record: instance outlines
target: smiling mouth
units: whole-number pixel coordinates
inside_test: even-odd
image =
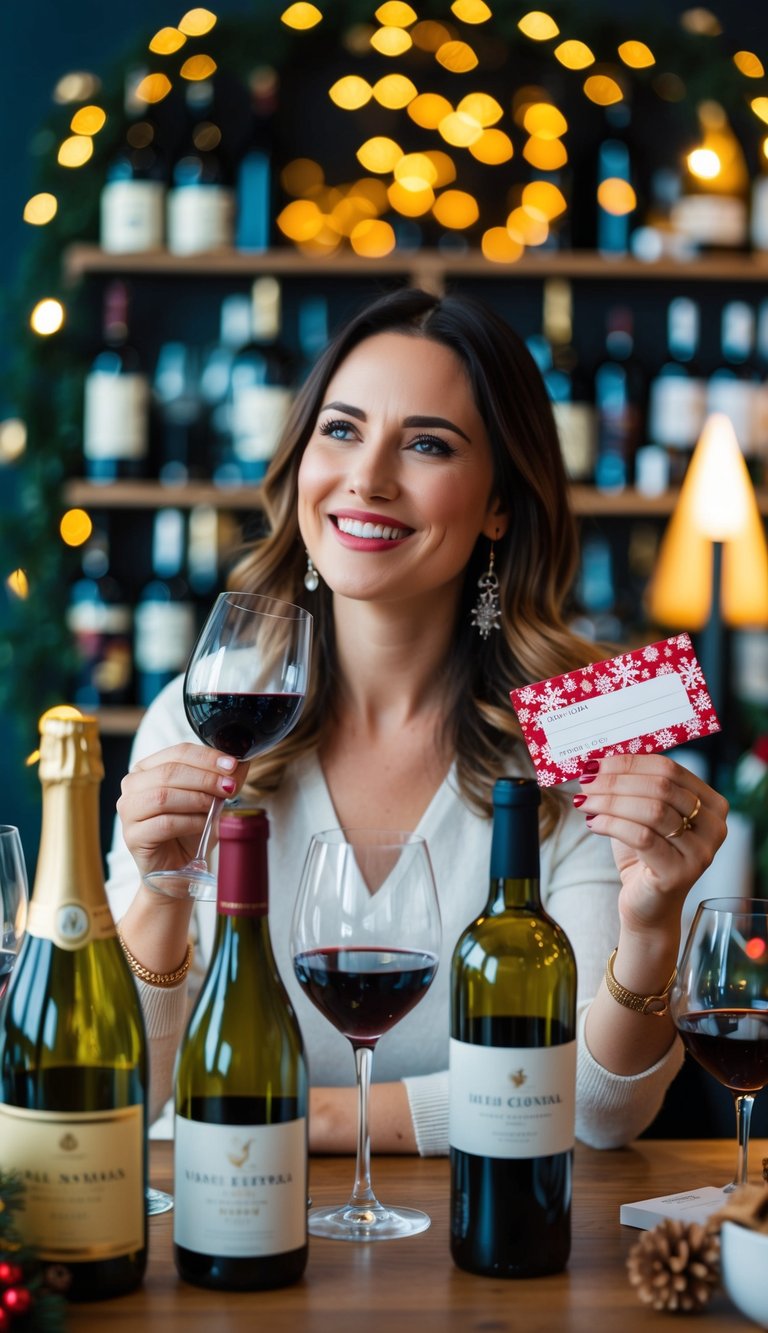
[[[341,532],[357,538],[376,540],[401,540],[411,535],[413,529],[385,525],[368,521],[364,522],[351,518],[331,516],[334,523]]]

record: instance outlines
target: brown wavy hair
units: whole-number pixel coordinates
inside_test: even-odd
[[[562,614],[578,561],[577,536],[553,413],[542,378],[524,343],[498,314],[464,295],[437,296],[411,287],[385,295],[353,317],[332,339],[297,394],[284,434],[261,488],[261,502],[269,532],[247,548],[228,578],[229,587],[266,594],[305,606],[314,616],[313,657],[307,701],[297,728],[273,750],[252,762],[247,786],[254,797],[276,789],[289,762],[317,747],[333,722],[339,685],[331,591],[323,582],[313,594],[305,590],[306,553],[298,526],[298,472],[303,452],[313,430],[331,378],[352,349],[377,333],[394,332],[435,341],[451,349],[463,364],[490,441],[494,468],[493,492],[510,518],[507,533],[495,545],[495,566],[500,585],[501,629],[483,640],[471,623],[471,610],[477,598],[477,582],[489,561],[489,540],[480,536],[468,564],[450,651],[444,666],[442,685],[445,697],[444,741],[455,756],[459,793],[478,813],[491,815],[493,782],[509,770],[510,761],[530,772],[531,766],[509,698],[509,689],[579,667],[606,654],[569,631]],[[543,793],[541,835],[550,834],[563,807],[562,795],[548,790]]]

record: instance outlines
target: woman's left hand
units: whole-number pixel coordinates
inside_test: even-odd
[[[611,838],[613,852],[622,882],[619,907],[623,925],[640,933],[668,924],[671,915],[678,916],[687,892],[711,862],[726,835],[727,801],[708,785],[673,760],[661,754],[632,756],[618,755],[588,762],[579,776],[583,801],[573,799],[594,833]]]

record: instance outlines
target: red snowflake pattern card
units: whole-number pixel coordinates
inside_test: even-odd
[[[556,785],[578,776],[586,759],[615,755],[658,752],[721,729],[688,633],[683,633],[565,674],[511,690],[510,695],[541,786]]]

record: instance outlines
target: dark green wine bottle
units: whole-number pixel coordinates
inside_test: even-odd
[[[26,934],[0,1019],[0,1170],[18,1172],[26,1189],[19,1225],[22,1237],[48,1263],[66,1268],[61,1284],[73,1300],[100,1300],[129,1291],[141,1282],[146,1263],[146,1053],[144,1025],[136,987],[118,939],[105,893],[99,838],[98,788],[103,772],[96,720],[66,707],[52,710],[42,718],[39,773],[43,789],[43,818],[40,851]]]
[[[180,1049],[176,1078],[174,1254],[179,1276],[200,1286],[245,1291],[287,1285],[301,1277],[307,1261],[307,1072],[300,1029],[273,957],[268,925],[267,818],[263,811],[235,808],[220,818],[216,937],[210,966]]]
[[[450,1067],[451,1253],[457,1265],[472,1272],[497,1277],[531,1277],[561,1271],[569,1257],[576,1058],[575,1027],[576,965],[566,933],[544,912],[540,901],[538,814],[540,794],[535,781],[506,777],[495,784],[489,899],[483,913],[460,935],[452,958]]]

